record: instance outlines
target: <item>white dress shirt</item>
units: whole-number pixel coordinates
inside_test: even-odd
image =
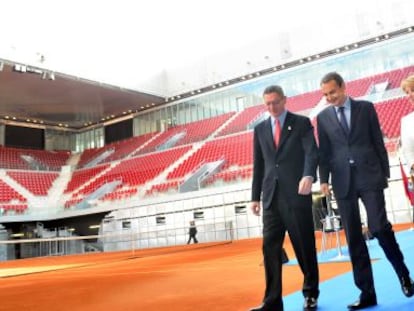
[[[414,164],[414,112],[412,112],[401,119],[401,137],[402,153],[408,167],[411,168]]]

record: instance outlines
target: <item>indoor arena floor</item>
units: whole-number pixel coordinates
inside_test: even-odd
[[[184,310],[210,311],[215,310],[247,310],[251,307],[260,304],[264,287],[264,279],[261,250],[261,239],[248,239],[233,242],[213,243],[203,243],[179,246],[110,253],[97,253],[67,256],[38,258],[16,260],[0,263],[0,311],[7,311],[23,310],[28,311],[46,310],[63,311],[85,310],[94,311],[165,310],[169,311]],[[283,294],[287,295],[300,291],[303,279],[299,267],[294,264],[283,266]],[[319,264],[321,282],[333,278],[351,271],[351,264],[347,261],[324,263]],[[293,258],[293,252],[288,239],[285,246],[290,258]],[[394,226],[395,231],[406,230],[411,224]],[[320,236],[317,234],[317,245],[320,246]],[[354,297],[350,297],[349,304]]]

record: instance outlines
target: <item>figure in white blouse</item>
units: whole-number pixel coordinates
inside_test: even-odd
[[[403,117],[401,121],[401,143],[403,155],[406,162],[410,170],[410,175],[413,176],[414,174],[414,112],[413,112]],[[401,84],[401,87],[407,95],[407,97],[414,107],[414,74],[404,79]]]

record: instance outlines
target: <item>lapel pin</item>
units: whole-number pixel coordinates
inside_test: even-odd
[[[288,126],[288,130],[291,131],[292,130],[291,126]]]

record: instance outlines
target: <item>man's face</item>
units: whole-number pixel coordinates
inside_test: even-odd
[[[345,87],[345,83],[340,87],[336,82],[335,80],[331,80],[326,83],[322,83],[321,86],[321,90],[326,99],[329,104],[336,106],[342,106],[344,103],[346,99]]]
[[[285,109],[286,99],[286,98],[281,96],[277,93],[270,93],[264,95],[264,102],[266,106],[268,111],[273,117],[277,117],[281,115]]]
[[[404,89],[405,94],[406,92],[407,97],[412,104],[414,104],[414,87],[410,87],[406,86]]]

